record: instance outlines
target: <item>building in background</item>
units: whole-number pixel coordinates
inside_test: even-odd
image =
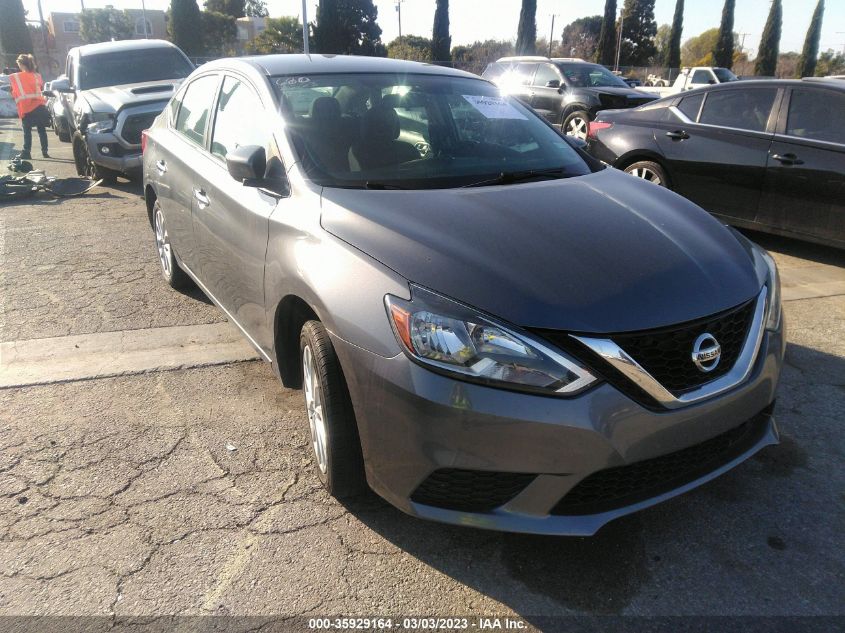
[[[70,49],[84,44],[80,36],[80,13],[53,12],[48,17],[48,27],[56,47],[52,49],[50,54],[63,62]],[[147,37],[151,39],[168,39],[165,12],[160,10],[146,10],[147,31]],[[130,16],[134,24],[134,30],[133,39],[143,39],[145,35],[143,12],[137,9],[128,9],[127,12]]]
[[[244,54],[248,43],[255,39],[259,34],[265,30],[266,26],[266,18],[262,17],[244,17],[236,19],[237,31],[237,50],[238,54]]]

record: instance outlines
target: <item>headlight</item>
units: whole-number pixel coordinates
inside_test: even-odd
[[[779,275],[776,263],[770,255],[761,249],[760,253],[768,268],[767,289],[768,287],[767,308],[766,329],[771,330],[776,330],[780,325],[782,314],[781,289]]]
[[[572,395],[584,390],[598,380],[590,372],[562,353],[531,337],[490,319],[463,305],[418,286],[412,285],[412,300],[408,301],[391,295],[385,297],[389,317],[396,335],[407,354],[415,361],[467,380],[505,388],[557,395]]]
[[[89,132],[97,134],[111,131],[114,127],[115,114],[107,113],[100,113],[92,112],[89,116],[89,122],[86,129]]]

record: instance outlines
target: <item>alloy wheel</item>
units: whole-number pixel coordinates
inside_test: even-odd
[[[158,207],[155,214],[155,238],[161,264],[164,275],[169,279],[171,275],[172,250],[170,245],[169,238],[164,222],[163,212]]]
[[[639,167],[626,172],[631,175],[648,181],[658,185],[662,185],[662,181],[659,175],[649,168],[643,167]]]
[[[588,128],[588,121],[581,117],[574,117],[567,124],[566,134],[572,136],[585,140],[587,138]]]
[[[327,432],[323,404],[322,391],[310,345],[305,345],[303,352],[303,380],[307,412],[309,420],[312,444],[319,469],[325,475],[328,466],[327,455]]]

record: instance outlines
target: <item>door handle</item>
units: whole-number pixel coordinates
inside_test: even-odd
[[[156,168],[160,174],[163,174],[167,172],[167,168],[166,163],[164,160],[158,160],[155,164]]]
[[[791,153],[787,153],[782,155],[778,154],[773,154],[771,158],[780,162],[785,165],[800,165],[804,164],[804,161],[798,158],[795,154]]]
[[[193,191],[194,196],[200,208],[203,209],[210,205],[210,200],[206,194],[204,190],[196,188]]]
[[[682,130],[671,131],[666,133],[666,136],[674,140],[685,140],[690,138],[689,134]]]

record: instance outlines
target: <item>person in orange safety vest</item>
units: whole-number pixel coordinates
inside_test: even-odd
[[[46,128],[50,123],[50,114],[46,107],[46,100],[42,94],[43,82],[40,74],[35,72],[36,68],[34,57],[30,54],[20,54],[16,60],[20,72],[10,75],[11,94],[15,101],[20,119],[23,127],[24,139],[23,151],[17,158],[24,159],[31,159],[32,133],[32,128],[37,127],[43,157],[48,157],[48,142]]]

